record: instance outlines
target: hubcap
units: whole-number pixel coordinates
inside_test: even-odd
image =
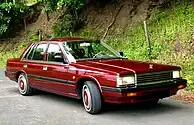
[[[84,91],[84,94],[85,104],[88,105],[88,96],[86,91]]]
[[[23,91],[24,89],[24,83],[21,79],[20,83],[20,87]]]
[[[25,94],[27,89],[27,82],[25,76],[21,75],[20,75],[18,79],[18,87],[21,94]]]
[[[88,85],[84,85],[82,91],[82,95],[84,106],[86,110],[86,111],[90,111],[91,109],[91,104],[92,106],[91,101],[91,95],[88,87],[86,86]]]

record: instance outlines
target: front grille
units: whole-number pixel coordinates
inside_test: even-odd
[[[157,72],[151,73],[141,74],[137,75],[137,84],[150,83],[154,82],[158,82],[163,81],[172,80],[173,76],[172,72],[170,71],[166,72]]]

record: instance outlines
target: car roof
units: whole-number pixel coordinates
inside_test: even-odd
[[[45,43],[58,42],[69,42],[82,41],[91,41],[88,39],[76,37],[65,37],[63,38],[52,38],[54,39],[40,41],[39,43]]]

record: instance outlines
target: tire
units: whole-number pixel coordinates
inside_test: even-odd
[[[27,78],[25,74],[23,73],[21,73],[18,78],[18,87],[20,94],[26,96],[26,95],[30,95],[31,94],[33,90],[30,86]]]
[[[91,114],[96,114],[100,112],[102,107],[102,101],[100,92],[97,86],[94,82],[90,81],[86,81],[83,86],[82,89],[82,96],[84,107],[86,111],[87,112]]]

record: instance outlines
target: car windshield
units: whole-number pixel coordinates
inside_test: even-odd
[[[109,46],[103,42],[101,41],[75,41],[73,42],[64,42],[63,44],[64,48],[67,53],[67,55],[71,57],[71,60],[73,56],[74,57],[76,61],[87,60],[103,59],[107,59],[122,58],[118,53],[118,52],[115,51]]]

